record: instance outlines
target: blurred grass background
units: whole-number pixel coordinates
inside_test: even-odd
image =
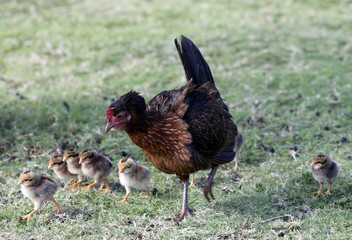
[[[352,78],[352,1],[243,1],[214,1],[164,1],[158,0],[84,1],[18,1],[2,0],[0,4],[0,153],[0,239],[79,239],[276,239],[349,239],[351,235],[351,182],[352,166],[351,162]],[[217,86],[226,100],[235,121],[246,139],[238,173],[231,173],[232,164],[221,167],[215,178],[214,191],[217,199],[208,205],[200,189],[190,189],[190,207],[197,211],[176,227],[172,215],[180,209],[182,201],[182,190],[176,177],[159,172],[148,162],[144,162],[141,150],[132,144],[126,133],[113,131],[108,135],[104,135],[106,109],[110,102],[131,89],[138,91],[148,100],[162,90],[176,88],[185,84],[184,73],[172,40],[181,34],[191,38],[201,50],[213,73]],[[106,196],[97,192],[72,192],[61,189],[56,198],[63,205],[64,213],[56,215],[51,210],[51,204],[45,207],[28,223],[16,221],[19,216],[27,214],[32,208],[32,203],[21,194],[17,179],[22,170],[32,169],[57,179],[53,172],[46,169],[49,157],[60,146],[84,148],[95,147],[111,157],[116,168],[122,150],[132,155],[152,171],[152,186],[159,191],[149,202],[142,199],[143,193],[133,192],[130,204],[121,206],[114,202],[122,199],[125,193],[115,172],[110,177],[114,192]],[[320,186],[312,177],[309,166],[312,157],[321,153],[328,155],[340,165],[340,177],[333,186],[331,197],[316,198],[310,194]],[[202,181],[207,172],[201,172],[196,175],[196,181]],[[290,149],[298,149],[296,160],[289,153]]]

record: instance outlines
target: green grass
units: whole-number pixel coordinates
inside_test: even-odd
[[[352,1],[243,1],[163,1],[159,0],[141,1],[134,0],[110,1],[42,1],[1,1],[0,34],[0,238],[9,239],[228,239],[278,239],[281,231],[284,239],[350,239],[352,211],[352,162],[351,158],[352,86]],[[173,214],[179,211],[182,201],[182,190],[176,177],[159,172],[148,162],[144,162],[142,151],[130,141],[126,133],[113,131],[104,136],[105,110],[112,100],[132,89],[140,92],[148,100],[160,91],[182,86],[185,82],[183,70],[172,40],[181,34],[190,37],[200,48],[211,68],[217,85],[246,141],[240,161],[239,175],[234,182],[233,164],[221,166],[216,176],[213,190],[216,199],[209,204],[199,188],[190,190],[190,207],[195,210],[194,216],[186,218],[179,226],[175,225]],[[52,171],[47,170],[48,159],[62,141],[80,148],[94,147],[111,156],[115,168],[120,157],[117,153],[124,150],[149,167],[152,173],[152,186],[159,190],[148,202],[143,198],[144,194],[134,190],[129,204],[121,206],[115,203],[123,198],[125,193],[115,170],[110,178],[113,188],[112,194],[101,194],[97,192],[72,192],[61,189],[55,197],[65,211],[60,214],[53,214],[54,205],[49,203],[27,223],[16,220],[32,210],[32,203],[22,195],[17,183],[19,174],[25,169],[34,169],[59,181]],[[333,196],[317,198],[310,194],[320,186],[312,177],[309,165],[312,157],[320,153],[327,154],[340,165],[340,176],[332,188]],[[297,145],[299,157],[295,160],[289,155],[289,148]],[[196,182],[207,175],[207,171],[196,174]],[[275,149],[274,153],[265,150],[259,144]],[[347,138],[348,142],[342,143],[342,138]]]

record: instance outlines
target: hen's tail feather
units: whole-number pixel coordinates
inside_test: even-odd
[[[181,35],[181,47],[176,38],[175,41],[175,45],[184,68],[187,80],[188,82],[191,78],[193,83],[199,85],[209,81],[214,84],[213,76],[209,67],[207,63],[199,50],[191,40]]]
[[[207,157],[209,159],[211,163],[216,165],[220,165],[228,163],[232,161],[236,155],[236,152],[234,152],[235,142],[234,140],[233,142],[226,146],[218,152],[217,153],[212,150],[207,150],[203,149],[199,150],[203,156]]]
[[[225,147],[222,151],[215,156],[211,161],[214,164],[223,164],[228,163],[232,161],[236,155],[236,152],[234,152],[235,142],[234,140],[232,143],[226,146]]]

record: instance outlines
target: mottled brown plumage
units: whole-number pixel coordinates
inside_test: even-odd
[[[181,41],[181,46],[174,40],[187,76],[187,84],[179,89],[161,92],[146,104],[144,98],[137,93],[132,91],[122,96],[115,102],[109,106],[107,113],[108,122],[106,128],[106,133],[112,128],[119,130],[125,130],[135,144],[141,147],[148,160],[159,170],[169,174],[175,174],[184,182],[184,198],[180,221],[193,210],[188,208],[187,193],[189,174],[201,170],[212,169],[204,188],[204,195],[209,201],[209,196],[213,197],[211,189],[212,181],[218,166],[232,161],[235,156],[234,148],[237,128],[227,107],[214,84],[210,69],[198,49],[192,41],[182,36]]]

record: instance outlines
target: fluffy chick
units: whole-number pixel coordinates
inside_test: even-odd
[[[320,184],[320,189],[312,194],[317,194],[317,196],[323,195],[322,191],[324,183],[329,184],[328,190],[325,193],[325,195],[331,195],[331,186],[336,179],[338,175],[339,170],[337,164],[328,157],[329,156],[323,155],[316,155],[318,156],[314,157],[312,163],[311,162],[313,176]]]
[[[144,166],[137,163],[131,158],[122,158],[119,162],[118,164],[119,174],[120,183],[124,186],[125,186],[126,191],[126,195],[123,200],[118,203],[124,203],[128,200],[127,199],[131,192],[132,187],[140,190],[144,190],[148,192],[146,198],[148,199],[150,194],[149,192],[149,188],[148,184],[151,178],[151,175],[147,167]]]
[[[52,201],[56,204],[56,209],[58,213],[62,210],[59,204],[55,201],[54,196],[58,189],[58,186],[51,178],[43,176],[33,171],[24,171],[20,176],[18,184],[21,184],[21,190],[24,195],[33,201],[34,205],[34,210],[27,215],[22,217],[22,219],[29,220],[37,210],[38,211],[46,201]]]
[[[54,156],[50,158],[49,163],[48,169],[52,168],[57,176],[61,179],[69,178],[74,180],[74,182],[76,182],[78,178],[78,175],[73,173],[68,170],[68,166],[66,162],[64,161],[63,160],[63,156],[60,154],[55,154]],[[67,186],[66,190],[68,188]]]
[[[67,189],[70,188],[75,188],[76,186],[80,186],[81,183],[85,181],[85,178],[81,167],[82,165],[80,164],[79,151],[76,149],[70,148],[72,149],[67,149],[64,153],[63,157],[63,161],[67,163],[67,168],[70,173],[75,174],[78,176],[78,182],[75,183],[67,187]]]
[[[106,187],[105,192],[110,192],[110,188],[107,179],[110,174],[112,170],[112,164],[110,160],[110,159],[103,155],[98,153],[96,150],[92,149],[84,149],[79,155],[81,167],[83,174],[94,179],[94,183],[91,184],[85,187],[80,188],[86,190],[91,190],[92,187],[102,182],[103,182],[101,185],[100,190],[102,190],[103,184],[104,182]]]
[[[234,160],[235,160],[235,165],[233,169],[233,171],[237,171],[239,169],[238,165],[238,161],[241,153],[244,141],[244,138],[242,134],[238,132],[238,133],[235,139],[235,145],[234,150],[236,153]]]

